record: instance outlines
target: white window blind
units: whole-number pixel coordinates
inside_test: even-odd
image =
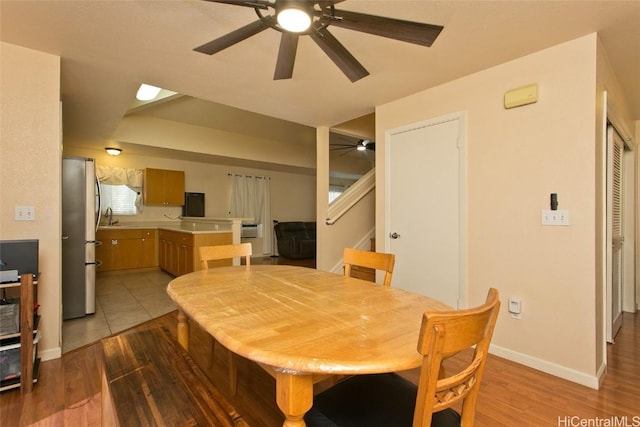
[[[96,171],[100,183],[102,194],[102,198],[101,202],[103,215],[106,212],[107,208],[111,208],[114,215],[134,215],[142,212],[142,200],[141,193],[142,189],[143,173],[143,169],[129,169],[103,166],[97,165]]]
[[[135,215],[139,212],[136,206],[136,201],[138,193],[126,185],[112,185],[101,183],[103,214],[109,206],[112,210],[114,215]]]

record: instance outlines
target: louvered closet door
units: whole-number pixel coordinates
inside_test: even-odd
[[[607,238],[609,249],[607,256],[608,275],[607,280],[607,341],[612,343],[622,323],[622,295],[624,247],[623,226],[623,165],[624,143],[611,126],[609,126],[607,138],[608,144],[608,174],[607,208],[608,213],[607,228]]]

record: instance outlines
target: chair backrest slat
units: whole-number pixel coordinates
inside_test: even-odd
[[[228,259],[239,257],[245,257],[246,270],[250,271],[250,260],[252,253],[252,247],[250,243],[242,243],[238,244],[223,245],[209,246],[203,246],[199,248],[199,252],[202,269],[209,269],[209,261]]]
[[[484,304],[476,308],[446,312],[424,312],[417,350],[423,355],[423,362],[420,374],[413,426],[430,426],[433,413],[451,407],[462,400],[461,427],[473,425],[478,392],[499,310],[500,304],[498,290],[491,288]],[[456,353],[465,352],[462,356],[468,356],[465,351],[469,352],[471,356],[464,366],[447,376],[442,366],[443,360]]]
[[[384,286],[390,286],[395,262],[395,254],[382,253],[349,248],[345,248],[343,253],[344,273],[347,276],[351,276],[351,271],[353,265],[379,270],[385,271],[385,276],[383,282]]]

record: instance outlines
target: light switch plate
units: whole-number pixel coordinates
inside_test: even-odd
[[[35,208],[32,206],[16,206],[15,208],[14,219],[17,221],[35,221]]]
[[[568,210],[542,210],[541,215],[541,225],[560,226],[569,226],[569,214]]]

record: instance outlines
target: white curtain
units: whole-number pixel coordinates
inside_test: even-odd
[[[272,251],[272,240],[273,238],[270,209],[270,177],[252,176],[238,174],[229,174],[230,184],[231,189],[230,194],[231,199],[229,213],[232,218],[253,218],[253,222],[257,224],[262,224],[263,245],[262,254],[270,254]]]
[[[110,185],[125,185],[133,191],[137,193],[135,205],[139,212],[141,212],[143,208],[142,201],[143,169],[130,169],[111,167],[96,165],[96,173],[100,183]]]

